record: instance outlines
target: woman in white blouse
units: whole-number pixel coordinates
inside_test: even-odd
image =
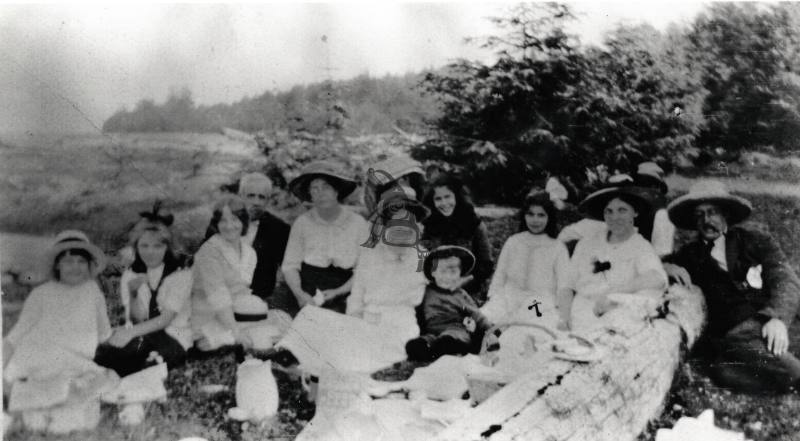
[[[311,303],[344,313],[347,296],[351,291],[353,271],[362,245],[369,234],[369,225],[363,217],[343,207],[341,201],[356,189],[356,182],[343,174],[335,164],[329,161],[317,161],[307,165],[298,177],[290,182],[289,188],[299,199],[312,203],[312,208],[298,217],[292,226],[282,264],[282,272],[292,295],[274,296],[273,307],[284,310],[293,316],[305,305]]]
[[[566,295],[561,298],[566,302],[560,309],[564,321],[568,323],[571,329],[590,330],[601,324],[600,316],[623,303],[642,300],[645,307],[650,303],[656,304],[662,296],[667,285],[667,277],[660,260],[651,244],[638,233],[635,222],[638,217],[649,215],[651,207],[645,194],[635,187],[619,186],[600,190],[588,196],[581,204],[581,209],[591,218],[604,220],[607,228],[578,242],[571,260],[566,286],[576,296]]]
[[[253,300],[250,287],[257,259],[254,249],[244,240],[249,224],[249,220],[245,204],[237,195],[226,195],[215,204],[206,240],[195,255],[193,269],[194,280],[192,292],[192,312],[191,321],[198,349],[205,351],[212,350],[224,345],[234,344],[251,345],[250,337],[237,327],[234,312],[234,304],[243,300]]]

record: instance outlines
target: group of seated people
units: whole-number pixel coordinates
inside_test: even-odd
[[[142,215],[129,236],[135,259],[122,275],[119,290],[125,311],[124,324],[111,328],[104,298],[95,280],[107,263],[103,252],[78,231],[61,232],[47,257],[52,279],[34,289],[25,302],[19,320],[4,340],[4,380],[8,382],[99,365],[125,376],[151,364],[154,351],[172,368],[182,363],[190,350],[211,351],[226,345],[252,346],[251,336],[238,325],[250,315],[279,317],[288,322],[309,304],[354,316],[389,332],[411,360],[430,361],[442,355],[472,353],[488,328],[501,323],[535,323],[564,330],[591,331],[602,325],[605,314],[621,305],[624,294],[656,303],[663,299],[670,279],[681,285],[696,284],[704,293],[708,307],[707,335],[716,379],[725,385],[754,390],[788,390],[800,380],[800,361],[788,352],[788,328],[800,303],[800,283],[774,239],[762,231],[738,225],[753,210],[748,200],[732,195],[717,181],[703,181],[667,205],[663,171],[653,163],[642,164],[633,176],[613,176],[608,186],[587,196],[579,206],[588,219],[558,230],[559,190],[533,189],[519,210],[519,231],[506,240],[495,265],[487,230],[459,180],[444,174],[428,181],[418,161],[397,156],[373,165],[364,192],[367,218],[341,203],[359,185],[331,161],[312,162],[289,185],[290,192],[311,206],[290,225],[265,210],[272,185],[265,175],[254,172],[241,178],[238,195],[226,195],[215,203],[205,240],[189,265],[177,254],[171,229],[173,218],[156,208]],[[697,231],[698,238],[673,253],[674,227]],[[288,289],[274,290],[279,269]]]

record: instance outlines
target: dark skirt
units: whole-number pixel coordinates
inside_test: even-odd
[[[353,276],[353,270],[337,267],[332,265],[328,267],[318,267],[302,263],[300,271],[301,287],[304,291],[314,296],[317,289],[322,290],[337,288],[347,282]],[[288,313],[293,317],[299,312],[299,306],[295,297],[290,290],[286,289],[274,293],[268,300],[270,308],[282,310]],[[326,303],[322,307],[342,313],[345,313],[346,307],[346,300],[349,292]]]
[[[97,348],[94,361],[99,365],[114,370],[121,378],[155,364],[147,360],[151,352],[158,352],[162,357],[170,370],[180,365],[186,360],[186,352],[179,342],[162,330],[133,339],[125,346],[121,348],[115,347],[108,344],[102,344]]]

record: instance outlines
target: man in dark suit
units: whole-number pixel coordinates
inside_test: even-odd
[[[251,287],[253,294],[265,300],[270,297],[275,287],[277,271],[282,262],[290,230],[290,226],[282,220],[266,211],[268,196],[272,190],[272,184],[268,177],[260,173],[249,173],[241,178],[239,185],[239,194],[245,201],[251,221],[250,222],[246,238],[256,251],[257,263],[254,273]]]
[[[798,386],[800,379],[800,361],[789,352],[788,328],[800,305],[800,281],[779,246],[768,233],[749,226],[736,225],[750,215],[753,206],[747,200],[730,194],[720,181],[701,181],[694,185],[687,194],[674,200],[668,207],[670,220],[680,228],[697,230],[698,237],[665,260],[665,268],[670,276],[682,284],[695,284],[702,289],[708,308],[708,322],[706,333],[712,358],[712,373],[718,384],[749,392],[788,391]]]

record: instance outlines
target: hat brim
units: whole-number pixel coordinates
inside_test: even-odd
[[[330,173],[318,172],[303,174],[292,180],[289,184],[290,192],[303,201],[310,202],[311,198],[308,191],[308,187],[311,181],[316,178],[322,177],[329,181],[334,187],[337,192],[337,199],[341,201],[354,192],[357,186],[356,181],[340,175]]]
[[[635,183],[640,186],[657,188],[662,194],[666,194],[668,191],[668,187],[666,183],[662,180],[654,176],[647,174],[637,174],[634,178]]]
[[[596,191],[585,198],[579,205],[579,210],[588,217],[595,220],[604,221],[603,213],[607,204],[613,199],[620,196],[626,196],[636,202],[634,208],[639,214],[651,212],[653,205],[647,197],[645,189],[641,189],[636,187],[611,187]]]
[[[697,225],[694,216],[694,211],[699,204],[706,203],[713,204],[719,206],[725,211],[727,224],[735,224],[741,222],[747,218],[752,212],[752,206],[750,202],[743,198],[732,195],[717,195],[687,194],[676,199],[669,204],[667,208],[670,221],[679,228],[690,230],[696,229]]]
[[[462,272],[462,276],[465,276],[471,273],[474,268],[476,261],[474,254],[467,249],[463,247],[451,245],[447,245],[438,247],[429,253],[426,257],[423,265],[425,274],[428,279],[432,279],[432,262],[446,252],[454,252],[459,258],[462,263],[462,268],[467,268]],[[464,265],[463,262],[468,262],[468,265]]]
[[[58,243],[52,247],[46,254],[45,261],[48,266],[48,272],[52,278],[54,275],[52,272],[54,265],[54,261],[57,256],[64,251],[72,249],[79,249],[87,251],[93,257],[93,262],[90,266],[90,272],[92,277],[96,277],[103,272],[107,264],[107,258],[104,252],[98,247],[90,243],[82,242],[71,242]]]

